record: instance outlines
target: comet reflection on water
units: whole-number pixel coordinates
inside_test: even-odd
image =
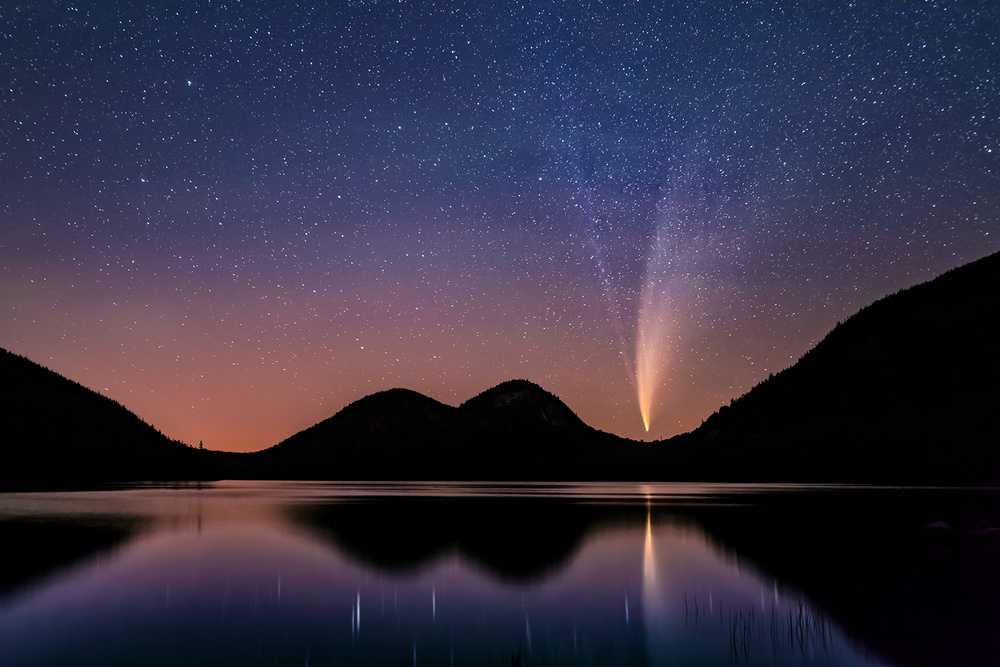
[[[758,574],[714,546],[698,525],[647,499],[653,487],[615,486],[476,488],[471,496],[461,487],[411,485],[405,497],[378,487],[228,481],[200,489],[155,489],[75,494],[0,494],[0,538],[13,525],[43,521],[56,543],[62,533],[58,524],[100,525],[126,513],[143,518],[120,541],[96,547],[89,557],[26,576],[0,600],[0,665],[246,664],[309,665],[496,664],[520,652],[527,664],[805,664],[866,665],[854,644],[800,594]],[[468,507],[468,522],[444,524],[457,502]],[[515,514],[516,534],[501,523]],[[683,493],[698,497],[704,491],[692,487]],[[809,633],[794,630],[806,618]]]

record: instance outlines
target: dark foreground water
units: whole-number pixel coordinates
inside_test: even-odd
[[[992,492],[775,486],[594,484],[578,485],[379,484],[375,485],[286,482],[224,482],[201,486],[153,486],[74,493],[0,494],[0,665],[949,665],[1000,664],[997,498]]]

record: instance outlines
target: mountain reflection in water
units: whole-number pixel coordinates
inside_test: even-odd
[[[931,492],[902,498],[895,492],[691,485],[539,485],[409,484],[381,485],[228,482],[195,487],[145,487],[78,493],[0,494],[0,538],[16,537],[16,549],[4,538],[5,587],[0,593],[0,665],[247,665],[401,664],[412,665],[566,664],[651,665],[684,664],[794,665],[929,664],[953,648],[971,665],[996,643],[996,616],[974,605],[982,628],[960,635],[962,646],[935,646],[915,658],[899,645],[896,626],[909,622],[906,609],[883,603],[886,624],[852,623],[852,611],[822,581],[842,582],[835,570],[846,535],[827,534],[827,559],[816,553],[817,535],[830,526],[832,506],[856,529],[847,541],[857,553],[874,538],[856,517],[871,516],[908,531],[896,511]],[[880,579],[864,582],[862,560],[883,564],[896,541],[889,541],[847,566],[858,583],[845,597],[858,602],[865,590],[892,591]],[[933,561],[943,547],[938,541],[925,550]],[[953,504],[975,517],[965,498]],[[909,609],[926,624],[928,609]],[[973,604],[960,595],[949,599],[952,605]]]

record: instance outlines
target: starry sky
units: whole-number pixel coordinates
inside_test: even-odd
[[[40,0],[8,3],[0,16],[0,345],[117,400],[171,437],[210,448],[243,451],[264,448],[378,390],[407,386],[453,406],[506,379],[528,378],[559,396],[590,425],[631,438],[661,438],[692,429],[713,411],[798,359],[836,324],[874,300],[1000,249],[1000,6],[992,2],[601,2],[596,0],[496,2],[154,0],[142,3]],[[636,365],[655,369],[650,431],[644,430],[636,395]],[[640,337],[652,348],[635,358]]]

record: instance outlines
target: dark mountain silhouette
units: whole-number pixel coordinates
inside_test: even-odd
[[[484,392],[462,404],[459,409],[464,412],[467,420],[477,428],[499,435],[513,435],[529,430],[543,430],[550,437],[577,436],[592,430],[556,396],[527,380],[516,380],[503,383]]]
[[[994,254],[875,302],[841,324],[792,367],[767,379],[729,406],[723,407],[693,432],[669,442],[675,467],[683,477],[751,480],[856,481],[994,484],[1000,481],[1000,277],[1000,254]]]
[[[0,489],[83,487],[103,482],[134,480],[196,479],[204,475],[197,451],[167,437],[116,402],[65,378],[27,359],[0,348]]]
[[[264,451],[247,455],[244,471],[291,478],[368,479],[588,479],[603,475],[620,476],[625,472],[621,467],[593,468],[594,461],[604,458],[620,459],[622,449],[640,449],[638,444],[587,427],[558,397],[523,379],[499,384],[454,409],[412,391],[397,389],[377,393],[351,404],[335,415]]]

